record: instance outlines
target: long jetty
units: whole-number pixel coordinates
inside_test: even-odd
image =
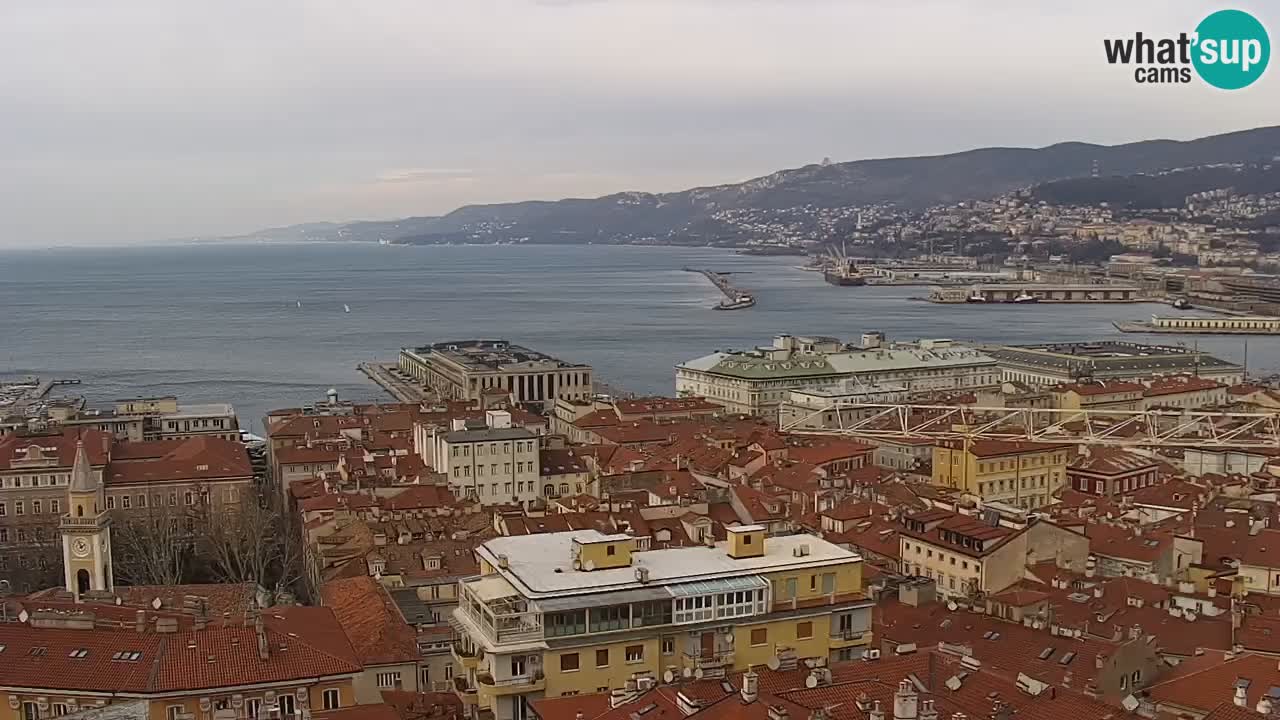
[[[743,297],[751,294],[744,290],[736,288],[733,286],[726,275],[709,270],[689,267],[684,267],[685,271],[698,273],[705,277],[722,292],[729,302],[734,302]]]
[[[408,403],[422,402],[431,399],[432,392],[392,371],[397,367],[393,364],[362,362],[357,366],[360,371],[399,402]]]

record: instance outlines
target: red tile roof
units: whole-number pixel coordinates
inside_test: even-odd
[[[1227,387],[1222,383],[1206,378],[1188,375],[1178,375],[1153,379],[1144,390],[1143,395],[1147,397],[1155,397],[1182,393],[1217,389]]]
[[[178,481],[252,480],[253,470],[245,447],[240,443],[213,436],[199,436],[185,439],[117,443],[114,447],[105,480],[108,486]]]
[[[271,609],[262,621],[269,656],[264,661],[260,656],[256,629],[239,625],[212,626],[170,634],[102,628],[90,630],[36,627],[26,623],[0,623],[0,646],[4,646],[0,672],[0,685],[67,691],[157,693],[194,691],[262,683],[287,682],[319,677],[349,676],[360,671],[358,660],[332,613],[326,608]],[[137,660],[121,659],[116,653],[141,653]]]
[[[1266,694],[1271,687],[1280,685],[1280,672],[1276,658],[1249,653],[1224,660],[1223,653],[1207,653],[1202,656],[1185,660],[1175,667],[1170,677],[1146,689],[1148,697],[1154,702],[1207,713],[1221,704],[1233,700],[1235,681],[1244,677],[1250,681],[1246,694],[1248,707],[1255,707],[1258,700]]]
[[[14,469],[16,463],[28,458],[31,453],[37,453],[36,458],[55,459],[59,468],[69,468],[73,465],[78,439],[82,437],[91,466],[103,466],[108,460],[108,448],[112,443],[111,435],[95,430],[76,431],[70,428],[61,432],[34,434],[11,434],[0,438],[0,471]]]
[[[407,624],[385,589],[371,577],[361,576],[347,579],[331,581],[321,586],[320,593],[323,604],[331,609],[345,632],[362,664],[366,666],[416,662],[419,658],[416,641],[416,630]]]

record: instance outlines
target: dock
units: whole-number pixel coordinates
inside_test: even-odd
[[[434,393],[399,373],[397,364],[391,363],[383,363],[370,362],[358,364],[357,368],[372,381],[398,401],[405,403],[418,403],[434,399]]]
[[[720,290],[725,297],[724,301],[714,308],[724,310],[745,308],[754,305],[754,297],[747,291],[736,287],[731,283],[726,274],[704,269],[685,267],[685,271],[701,274]]]
[[[1116,321],[1112,323],[1118,331],[1129,333],[1180,334],[1219,335],[1280,335],[1280,317],[1261,316],[1192,317],[1160,316],[1154,314],[1150,321]]]
[[[1140,288],[1134,286],[1099,284],[1008,283],[1004,284],[977,284],[964,289],[952,286],[934,288],[929,297],[930,302],[946,304],[972,303],[980,305],[984,303],[1013,303],[1017,302],[1067,304],[1078,303],[1133,303],[1149,301]]]

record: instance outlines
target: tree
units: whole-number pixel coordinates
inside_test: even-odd
[[[116,579],[124,584],[135,585],[174,585],[188,582],[193,571],[192,532],[195,518],[193,514],[175,506],[157,502],[148,504],[147,508],[133,510],[119,515],[111,530],[113,571]]]
[[[251,496],[236,504],[210,509],[206,514],[198,543],[198,553],[206,571],[215,582],[228,583],[254,582],[276,595],[287,592],[292,593],[302,574],[301,534],[295,518],[289,513],[280,511],[277,504],[266,498]]]

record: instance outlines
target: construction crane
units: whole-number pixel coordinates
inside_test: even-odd
[[[781,422],[781,431],[804,434],[837,434],[867,439],[946,440],[998,440],[1016,442],[1044,442],[1126,447],[1280,449],[1280,413],[1241,413],[1162,409],[1140,410],[1017,408],[914,404],[872,404],[837,401]],[[829,418],[837,427],[814,427],[814,418]]]

